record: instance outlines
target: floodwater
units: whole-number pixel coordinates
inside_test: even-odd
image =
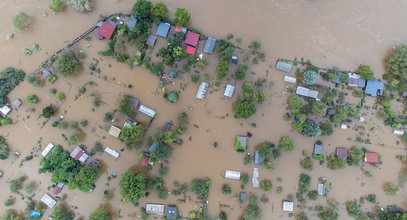
[[[294,152],[283,152],[277,163],[277,170],[270,172],[260,167],[260,179],[270,179],[273,183],[273,191],[265,194],[271,201],[261,204],[264,219],[289,219],[288,213],[282,212],[281,202],[289,194],[295,195],[299,173],[304,172],[299,165],[302,150],[312,151],[313,141],[291,130],[290,126],[282,117],[286,111],[287,85],[282,83],[283,74],[272,67],[277,58],[305,57],[318,66],[329,67],[335,66],[353,71],[360,63],[371,65],[378,78],[384,72],[383,59],[393,46],[407,42],[407,32],[404,28],[407,22],[407,2],[403,0],[383,1],[361,1],[273,0],[265,1],[255,0],[248,2],[243,0],[203,1],[180,0],[166,2],[171,13],[178,7],[186,7],[192,14],[192,25],[208,35],[223,39],[229,32],[243,39],[241,47],[246,48],[253,39],[262,43],[262,49],[266,54],[266,61],[251,67],[250,71],[255,72],[249,79],[268,78],[267,88],[268,100],[258,106],[256,115],[248,120],[233,119],[231,105],[241,89],[239,89],[232,100],[223,98],[223,84],[219,89],[212,87],[204,102],[195,99],[196,85],[191,83],[189,74],[184,74],[171,88],[180,90],[180,83],[188,84],[177,104],[169,104],[161,96],[157,78],[140,68],[130,69],[125,65],[105,56],[99,64],[102,76],[106,76],[107,80],[89,74],[88,66],[93,57],[100,58],[96,52],[106,48],[106,41],[82,41],[79,46],[87,55],[82,73],[76,78],[59,78],[56,83],[38,89],[25,82],[9,95],[11,100],[35,93],[40,99],[33,114],[29,112],[30,106],[24,105],[10,114],[15,124],[10,127],[0,127],[0,134],[6,137],[12,151],[20,151],[20,158],[11,157],[4,161],[0,161],[0,169],[6,173],[0,180],[0,202],[4,202],[10,194],[6,181],[24,175],[31,181],[37,181],[37,190],[34,199],[38,200],[44,193],[49,192],[50,178],[48,174],[37,174],[39,156],[19,167],[20,161],[31,152],[41,137],[42,148],[49,142],[62,145],[67,150],[71,150],[60,134],[69,135],[73,130],[61,130],[50,126],[52,120],[42,128],[43,118],[38,118],[42,108],[50,104],[60,105],[60,112],[67,111],[65,121],[89,119],[83,143],[90,148],[98,140],[105,145],[120,151],[124,145],[106,133],[103,120],[104,113],[116,109],[119,95],[130,94],[141,99],[142,103],[157,110],[157,116],[148,134],[168,121],[175,120],[178,113],[185,111],[190,115],[190,128],[183,137],[184,145],[175,147],[173,156],[169,161],[169,174],[165,179],[168,190],[173,190],[172,181],[190,183],[194,177],[209,177],[212,181],[208,204],[208,213],[213,216],[219,214],[221,203],[229,206],[222,211],[228,212],[229,219],[238,219],[247,203],[240,204],[234,197],[235,193],[246,191],[260,196],[264,194],[248,185],[241,191],[239,182],[223,179],[222,173],[226,168],[251,174],[255,165],[243,165],[243,155],[234,151],[233,144],[235,136],[250,132],[254,135],[248,140],[250,152],[256,145],[266,141],[277,143],[281,136],[291,136],[298,149]],[[88,13],[80,13],[68,8],[63,12],[54,14],[48,8],[48,1],[16,1],[0,1],[0,7],[7,8],[0,16],[2,22],[0,37],[12,32],[12,16],[23,10],[34,18],[30,30],[23,32],[17,31],[13,40],[0,39],[0,69],[10,66],[22,69],[28,73],[32,71],[51,54],[94,24],[100,14],[106,15],[118,12],[129,12],[134,1],[126,0],[97,0],[94,10]],[[334,185],[328,196],[340,202],[340,219],[349,219],[343,202],[371,193],[377,194],[380,205],[397,204],[406,209],[406,192],[402,187],[397,196],[386,196],[381,189],[385,181],[397,182],[397,175],[402,165],[394,156],[398,154],[405,154],[405,143],[396,144],[397,139],[372,110],[363,111],[367,121],[354,123],[365,126],[367,130],[374,127],[370,135],[371,145],[359,144],[347,139],[357,137],[353,129],[343,130],[336,128],[333,136],[321,138],[327,152],[334,152],[335,147],[361,146],[380,153],[384,159],[381,168],[366,167],[375,177],[367,179],[359,168],[351,167],[338,171],[332,171],[324,166],[318,166],[311,172],[305,172],[312,176],[311,188],[316,189],[318,177],[324,177]],[[92,157],[104,161],[105,172],[97,183],[95,192],[87,194],[74,190],[64,189],[61,194],[68,194],[66,202],[80,216],[86,217],[101,204],[104,189],[113,189],[115,195],[110,204],[115,216],[130,219],[139,214],[139,209],[130,204],[123,204],[117,186],[119,178],[108,181],[107,177],[114,171],[120,175],[138,162],[137,153],[125,150],[117,161],[105,154],[98,154]],[[170,195],[167,201],[159,200],[154,192],[149,197],[141,200],[140,205],[151,202],[177,205],[184,216],[194,208],[194,196],[184,204],[177,204],[178,197]],[[87,87],[87,92],[77,100],[73,100],[78,88],[89,81],[97,82],[97,86]],[[67,101],[58,103],[49,92],[49,88],[56,88],[67,95]],[[37,42],[43,50],[28,57],[21,52],[25,48],[29,48]],[[317,217],[307,208],[317,204],[325,205],[325,198],[320,198],[314,202],[308,202],[305,210],[313,220]],[[92,93],[101,95],[103,104],[92,112]],[[222,195],[221,190],[222,183],[229,183],[233,190],[232,195]],[[12,195],[18,199],[12,209],[23,210],[25,205],[20,196]],[[205,70],[214,78],[213,65],[216,59],[215,55],[209,58],[212,65]],[[274,193],[278,185],[285,189],[281,194]],[[368,100],[367,105],[372,106],[374,100]],[[160,38],[157,47],[165,43]],[[213,147],[214,142],[220,143],[218,148]],[[249,123],[256,123],[256,128],[251,127]],[[0,213],[7,209],[1,205]],[[132,83],[132,90],[125,87]],[[151,172],[157,175],[157,167]],[[138,115],[143,121],[147,118]]]

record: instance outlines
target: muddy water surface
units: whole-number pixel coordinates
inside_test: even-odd
[[[261,204],[264,219],[289,219],[288,214],[281,211],[281,201],[289,194],[295,194],[299,174],[304,171],[299,166],[302,150],[311,151],[314,142],[294,132],[282,116],[286,111],[287,86],[281,82],[283,74],[272,68],[277,58],[303,57],[325,67],[337,66],[344,69],[354,70],[360,63],[371,64],[378,78],[384,72],[382,59],[393,45],[407,42],[406,20],[406,2],[401,0],[389,1],[298,1],[294,0],[250,1],[237,0],[213,1],[182,1],[165,1],[172,13],[177,7],[184,7],[191,11],[193,26],[214,37],[221,38],[231,33],[243,39],[240,46],[245,49],[252,39],[260,41],[267,56],[266,62],[251,67],[252,79],[266,77],[269,83],[267,87],[268,100],[258,107],[256,116],[248,120],[237,120],[232,117],[231,100],[223,98],[223,84],[219,89],[212,87],[211,92],[203,102],[195,99],[196,85],[191,83],[187,73],[170,88],[180,89],[179,83],[188,84],[176,105],[168,104],[161,96],[157,80],[154,76],[139,68],[131,69],[106,57],[100,62],[101,76],[90,75],[87,67],[93,57],[99,58],[96,52],[107,47],[105,41],[83,41],[78,45],[88,54],[81,75],[75,78],[61,78],[54,84],[37,89],[25,82],[10,94],[10,99],[23,98],[30,94],[37,94],[41,100],[33,113],[27,111],[31,106],[24,105],[11,113],[14,123],[13,127],[0,127],[0,134],[7,138],[12,151],[20,151],[21,157],[0,161],[0,169],[7,173],[0,181],[0,202],[4,202],[9,195],[7,180],[24,175],[31,181],[37,181],[37,192],[33,199],[39,199],[51,184],[49,175],[37,173],[39,157],[27,162],[20,168],[20,160],[32,151],[41,137],[42,148],[49,142],[63,145],[66,150],[71,150],[60,134],[69,135],[73,130],[60,130],[49,125],[52,120],[42,127],[43,119],[38,117],[42,108],[50,104],[60,105],[60,112],[66,111],[66,121],[89,119],[83,143],[89,147],[98,141],[117,150],[124,148],[123,144],[107,134],[104,129],[103,113],[116,109],[119,95],[130,94],[140,98],[142,103],[157,110],[158,114],[148,134],[168,121],[174,120],[179,112],[186,111],[190,117],[190,128],[183,138],[185,143],[181,146],[176,146],[173,156],[169,161],[169,174],[165,180],[170,191],[174,180],[188,183],[195,177],[209,177],[212,181],[208,204],[209,215],[216,216],[220,209],[220,204],[226,204],[230,208],[221,208],[233,219],[238,219],[247,203],[240,204],[233,196],[240,191],[251,192],[259,197],[264,194],[250,186],[241,191],[239,182],[223,179],[222,172],[227,169],[251,173],[255,165],[243,165],[243,155],[235,152],[232,146],[235,136],[253,132],[253,137],[249,139],[249,151],[263,141],[278,142],[280,137],[290,135],[297,147],[297,152],[284,152],[277,162],[277,169],[272,172],[260,168],[260,178],[273,180],[273,192],[265,194],[271,201]],[[31,72],[54,51],[60,48],[95,23],[100,14],[106,15],[117,12],[129,12],[134,1],[99,0],[91,13],[78,13],[69,8],[63,12],[55,14],[48,9],[48,1],[17,1],[0,1],[0,7],[7,8],[0,16],[3,25],[0,29],[0,37],[12,32],[11,17],[22,10],[33,16],[32,28],[24,32],[16,32],[13,40],[0,39],[0,68],[12,66]],[[397,174],[402,164],[394,159],[394,155],[404,153],[402,143],[397,146],[395,138],[374,112],[365,110],[366,123],[355,123],[374,130],[370,133],[371,145],[357,144],[347,139],[356,137],[356,131],[335,129],[334,136],[321,138],[328,152],[333,152],[336,147],[362,146],[382,154],[384,163],[380,168],[366,167],[375,177],[367,179],[359,168],[352,167],[339,171],[332,171],[323,166],[317,166],[310,174],[313,179],[311,187],[316,190],[317,177],[325,177],[334,184],[329,196],[340,202],[340,219],[348,219],[343,203],[369,193],[377,194],[380,205],[397,204],[406,208],[405,190],[392,197],[385,195],[381,189],[385,181],[397,182]],[[115,196],[111,202],[112,210],[124,220],[139,214],[139,209],[129,204],[122,204],[117,186],[118,178],[107,182],[107,177],[114,171],[120,175],[137,163],[137,152],[130,152],[125,150],[118,161],[105,154],[98,154],[93,157],[103,161],[105,170],[97,185],[95,192],[88,194],[64,189],[62,193],[68,193],[66,203],[74,207],[77,214],[86,217],[101,204],[102,194],[105,189],[113,189]],[[171,196],[164,202],[153,195],[140,201],[142,206],[147,202],[174,204],[179,197]],[[98,86],[89,87],[86,94],[74,101],[78,88],[88,81],[95,81]],[[48,91],[54,87],[68,95],[66,102],[57,102]],[[22,55],[23,48],[30,48],[36,42],[43,48],[39,53],[29,56]],[[92,111],[92,93],[101,94],[104,105]],[[187,204],[178,204],[180,211],[185,215],[194,208],[194,203],[187,199]],[[228,182],[233,188],[232,196],[221,195],[221,185]],[[18,198],[13,208],[23,210],[25,205],[19,196],[13,195]],[[214,78],[213,65],[217,57],[212,57],[207,72]],[[325,203],[325,199],[321,198],[314,202],[308,202],[308,206]],[[274,193],[277,186],[282,186],[285,191],[280,194]],[[160,38],[157,47],[166,43]],[[214,142],[220,143],[218,148],[213,147]],[[375,102],[368,100],[368,105],[372,106]],[[256,128],[251,127],[249,123],[256,123]],[[125,88],[132,83],[133,89]],[[279,176],[283,181],[276,181]]]

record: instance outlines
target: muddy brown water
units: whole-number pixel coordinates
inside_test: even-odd
[[[264,219],[289,219],[288,213],[282,211],[280,202],[290,194],[295,195],[299,173],[304,172],[300,167],[301,151],[305,149],[311,152],[314,142],[293,131],[290,126],[281,116],[286,112],[287,85],[282,82],[283,74],[271,67],[277,58],[305,57],[320,66],[330,67],[335,66],[353,71],[360,64],[370,64],[378,77],[384,72],[383,59],[391,47],[407,41],[407,31],[401,27],[407,26],[407,4],[404,0],[386,1],[299,1],[295,0],[247,1],[239,0],[211,1],[165,1],[172,13],[177,7],[185,7],[192,12],[192,24],[208,35],[221,38],[230,33],[243,39],[240,46],[244,48],[253,40],[259,40],[267,57],[265,62],[251,67],[252,79],[266,77],[269,83],[267,89],[268,98],[266,102],[258,106],[256,115],[248,120],[237,120],[232,117],[231,103],[236,99],[241,83],[237,83],[237,92],[232,100],[223,98],[223,83],[220,88],[212,87],[204,102],[195,99],[197,85],[191,83],[189,74],[185,74],[169,88],[180,91],[180,83],[188,83],[177,104],[169,104],[162,98],[156,77],[139,68],[129,69],[127,65],[118,63],[111,58],[103,57],[99,65],[102,76],[107,76],[107,81],[89,73],[87,67],[93,57],[99,58],[96,52],[106,48],[106,41],[81,41],[79,45],[87,54],[82,73],[76,78],[59,78],[56,83],[38,89],[25,82],[10,94],[10,99],[23,98],[30,94],[38,94],[40,101],[34,113],[26,112],[31,106],[24,105],[10,114],[15,124],[10,127],[0,127],[0,134],[8,139],[11,150],[21,152],[20,158],[11,157],[4,161],[0,161],[0,169],[6,173],[0,180],[0,202],[4,202],[11,193],[6,181],[24,175],[31,181],[37,181],[36,199],[50,190],[50,175],[37,173],[40,156],[19,166],[21,159],[30,153],[40,138],[43,147],[49,142],[62,145],[66,150],[70,150],[60,133],[69,135],[73,130],[60,130],[50,126],[51,121],[42,128],[43,119],[38,117],[42,108],[49,104],[61,105],[60,112],[67,110],[66,121],[89,119],[89,126],[84,129],[86,136],[82,142],[90,148],[98,139],[106,146],[119,150],[125,146],[102,129],[104,113],[116,109],[119,95],[130,94],[140,98],[142,103],[157,110],[158,114],[148,134],[168,121],[175,120],[178,113],[185,111],[190,115],[190,128],[183,138],[185,143],[181,146],[174,146],[174,153],[169,162],[169,174],[165,179],[168,190],[173,189],[172,182],[190,183],[194,177],[209,177],[212,181],[208,204],[208,213],[214,217],[220,210],[220,204],[227,204],[230,208],[222,208],[231,219],[238,219],[247,203],[240,204],[233,194],[244,191],[260,196],[264,194],[248,185],[242,191],[239,182],[224,179],[221,174],[226,168],[251,174],[255,165],[243,165],[243,154],[236,153],[233,148],[234,137],[249,132],[254,134],[248,141],[250,152],[258,144],[264,141],[278,142],[281,136],[291,136],[298,149],[294,152],[283,152],[277,163],[277,169],[272,173],[260,167],[260,178],[273,180],[273,191],[265,194],[271,201],[261,204]],[[0,16],[2,23],[0,36],[12,32],[12,16],[23,10],[33,17],[32,29],[24,32],[16,31],[13,41],[0,38],[0,69],[12,66],[31,72],[54,51],[60,48],[95,23],[100,14],[105,15],[120,11],[129,12],[134,1],[126,0],[97,1],[94,10],[88,13],[80,13],[68,8],[63,12],[54,14],[48,8],[48,1],[16,1],[0,1],[0,7],[6,8]],[[397,196],[387,196],[381,189],[385,181],[396,182],[401,163],[395,159],[395,155],[404,153],[405,143],[396,144],[397,139],[372,110],[364,111],[366,122],[355,122],[368,128],[376,127],[370,134],[371,145],[360,144],[347,140],[356,136],[352,129],[342,130],[336,128],[334,136],[321,138],[327,152],[333,152],[336,147],[360,146],[380,153],[384,159],[381,168],[365,167],[375,176],[371,179],[366,178],[360,169],[352,167],[339,171],[332,171],[323,166],[318,166],[311,172],[305,172],[312,176],[311,188],[316,189],[317,177],[326,177],[334,186],[328,196],[340,202],[340,219],[350,219],[345,210],[344,202],[371,193],[377,194],[380,205],[396,204],[406,208],[406,191],[402,187]],[[111,205],[116,217],[131,219],[139,214],[139,208],[120,202],[121,197],[117,186],[119,178],[113,179],[107,187],[107,177],[114,171],[121,175],[131,166],[138,164],[137,153],[125,150],[117,161],[105,154],[98,154],[92,157],[102,160],[106,168],[97,185],[95,192],[87,194],[74,190],[64,189],[61,194],[69,194],[65,203],[73,207],[78,216],[86,217],[102,203],[103,190],[111,189],[115,192]],[[159,200],[154,192],[150,197],[140,200],[141,205],[150,202],[177,205],[184,216],[194,208],[194,196],[188,193],[192,200],[184,204],[176,204],[177,196],[169,195],[167,201]],[[78,88],[88,81],[94,81],[99,85],[91,88],[77,100],[73,100]],[[49,93],[49,88],[57,88],[67,94],[66,102],[58,103]],[[23,48],[30,48],[36,42],[43,48],[39,53],[29,56],[22,54]],[[100,94],[104,104],[92,111],[92,92]],[[317,216],[307,208],[317,204],[325,204],[325,198],[320,198],[314,202],[308,202],[305,210],[313,220]],[[229,183],[233,190],[232,195],[222,195],[221,190],[222,183]],[[23,210],[26,205],[20,196],[12,195],[18,199],[12,209]],[[212,65],[202,72],[215,76],[213,69],[216,59],[215,55],[209,58]],[[280,194],[274,193],[277,186],[282,186],[285,191]],[[159,38],[156,50],[166,42]],[[373,106],[374,102],[368,99],[367,106]],[[219,148],[212,147],[215,141],[219,143]],[[256,128],[251,127],[249,123],[256,123]],[[157,166],[151,173],[157,174]],[[1,206],[1,214],[7,207]],[[132,83],[133,89],[125,88]],[[372,206],[365,206],[366,211]]]

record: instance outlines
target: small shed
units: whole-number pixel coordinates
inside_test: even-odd
[[[293,212],[294,207],[294,203],[290,201],[283,201],[283,211],[292,212]]]
[[[259,152],[260,151],[255,151],[255,155],[254,160],[255,164],[263,164],[264,162],[264,160],[260,157]]]
[[[146,44],[152,47],[155,45],[157,39],[158,38],[152,35],[149,35],[148,40],[147,38]]]
[[[128,29],[131,30],[135,28],[137,24],[138,21],[137,20],[134,16],[131,16],[127,24]]]
[[[64,183],[60,183],[56,184],[56,186],[52,189],[54,190],[52,190],[54,195],[55,195],[59,194],[62,190],[64,186]]]
[[[175,28],[175,32],[181,32],[185,34],[187,32],[187,28],[179,26],[176,26]]]
[[[143,167],[147,167],[149,163],[149,158],[148,157],[144,157],[141,163],[142,168]]]
[[[359,85],[359,80],[361,79],[360,75],[359,75],[355,73],[349,72],[348,75],[348,85],[352,87],[358,87]]]
[[[11,110],[11,108],[9,106],[5,105],[1,107],[0,108],[0,112],[3,117],[7,116],[10,112]]]
[[[216,39],[211,37],[208,37],[208,38],[205,44],[203,52],[210,54],[212,54],[214,50],[216,43]]]
[[[140,105],[139,110],[141,112],[145,114],[150,117],[154,117],[156,113],[155,111],[151,109],[144,105]]]
[[[56,204],[56,200],[55,200],[47,194],[46,193],[43,197],[42,195],[41,201],[50,208],[53,208]]]
[[[241,180],[240,179],[240,177],[241,173],[237,171],[226,170],[225,173],[224,177],[227,179]]]
[[[186,51],[186,53],[193,55],[196,53],[196,48],[191,46],[187,46]]]
[[[232,64],[236,64],[237,66],[238,62],[238,57],[236,56],[232,56],[231,59]]]
[[[104,37],[104,38],[111,39],[111,38],[116,27],[112,24],[108,22],[104,21],[99,29],[98,34]]]
[[[139,100],[133,97],[131,99],[131,104],[134,109],[137,109],[140,102]]]
[[[318,185],[317,192],[318,190],[318,195],[324,196],[326,192],[326,188],[324,184],[320,183]]]
[[[106,147],[104,151],[105,152],[116,158],[118,158],[120,154],[114,150],[108,147]]]
[[[52,73],[47,70],[43,70],[43,75],[41,76],[45,79],[46,79],[52,75]]]
[[[374,97],[378,96],[382,96],[384,91],[384,83],[380,81],[376,80],[368,80],[366,85],[365,92],[367,94]]]
[[[168,206],[167,209],[167,214],[166,218],[169,219],[176,219],[177,217],[177,207],[175,206]]]
[[[151,152],[159,147],[161,145],[157,142],[153,142],[150,146],[148,150],[150,152]]]
[[[336,107],[335,106],[331,106],[330,108],[329,106],[327,112],[328,116],[331,116],[336,114]]]
[[[287,72],[291,72],[292,64],[291,64],[288,62],[282,60],[278,60],[276,64],[276,69],[282,71]]]
[[[54,146],[54,144],[50,143],[49,143],[41,154],[42,154],[42,156],[46,157],[50,152]]]
[[[121,129],[114,126],[111,126],[109,131],[109,135],[110,135],[114,137],[118,138],[121,132]]]
[[[379,157],[377,153],[375,152],[367,152],[365,153],[364,162],[370,164],[375,164],[379,162]]]
[[[232,97],[234,93],[235,87],[233,85],[227,84],[224,92],[224,96],[231,98],[232,98]]]
[[[95,168],[99,168],[99,167],[101,163],[99,160],[95,159],[92,161],[91,160],[90,166]]]
[[[395,130],[394,129],[393,134],[400,136],[402,136],[406,133],[402,130]]]
[[[259,168],[254,168],[253,171],[252,186],[255,188],[259,188]]]
[[[15,99],[12,104],[13,104],[14,107],[20,107],[22,105],[22,101],[19,99]]]
[[[198,43],[200,35],[196,33],[189,31],[188,30],[186,37],[185,44],[187,44],[195,47]]]
[[[322,155],[323,153],[323,146],[318,144],[315,144],[314,147],[314,154],[318,155]]]
[[[89,157],[81,147],[78,146],[71,152],[70,156],[74,159],[83,163],[87,162],[86,161]]]
[[[297,79],[294,77],[289,76],[285,75],[284,78],[284,82],[291,83],[292,84],[296,84]]]
[[[146,203],[146,213],[149,214],[160,216],[162,216],[164,213],[165,206],[161,204],[152,204],[148,203],[147,205]]]
[[[167,38],[171,25],[168,23],[161,22],[157,28],[156,33],[156,35],[164,38]]]
[[[337,158],[343,159],[347,159],[349,155],[348,152],[348,150],[346,148],[342,147],[337,147],[336,150],[336,154]]]
[[[245,192],[241,192],[239,196],[239,198],[241,201],[245,201],[247,198],[247,193]]]
[[[209,83],[205,82],[201,82],[198,89],[196,96],[196,98],[203,100],[205,98],[209,85]]]

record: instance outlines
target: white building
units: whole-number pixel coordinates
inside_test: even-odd
[[[55,200],[47,194],[45,194],[41,199],[42,202],[50,208],[53,208],[56,204],[56,200]]]
[[[296,94],[304,96],[313,98],[317,99],[318,98],[318,94],[319,92],[314,90],[310,90],[310,89],[304,87],[298,86],[296,90]]]
[[[227,85],[224,92],[224,96],[231,98],[232,98],[232,97],[234,93],[235,87],[231,85],[227,84]]]
[[[118,158],[120,154],[114,150],[110,148],[106,147],[104,151],[105,152],[116,158]]]
[[[284,78],[284,82],[291,83],[292,84],[296,84],[297,79],[294,77],[289,76],[285,75]]]
[[[145,114],[150,117],[154,117],[156,113],[155,111],[151,109],[144,105],[140,105],[139,110],[141,112]]]
[[[293,212],[294,205],[293,202],[287,201],[283,201],[283,211],[292,212]]]
[[[110,135],[117,138],[119,137],[121,130],[121,129],[114,126],[111,126],[109,131],[109,135]]]
[[[254,167],[253,172],[252,184],[254,188],[259,188],[259,168],[255,168]]]
[[[3,116],[4,117],[8,115],[11,110],[11,108],[9,106],[5,105],[1,107],[0,108],[0,112]]]
[[[46,157],[50,152],[54,146],[54,144],[50,143],[46,146],[46,147],[42,153],[42,156]]]
[[[209,83],[205,82],[201,82],[196,95],[196,98],[199,99],[203,100],[205,98],[209,85]]]
[[[149,214],[160,216],[162,216],[164,213],[165,206],[161,204],[146,204],[146,213]]]
[[[223,176],[227,179],[241,180],[240,179],[240,177],[241,173],[237,171],[226,170],[225,172],[225,176]]]

